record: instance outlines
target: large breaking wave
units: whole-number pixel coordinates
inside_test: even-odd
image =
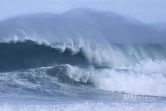
[[[105,100],[109,100],[115,98],[122,98],[123,93],[128,93],[141,95],[160,96],[166,96],[166,60],[165,29],[160,30],[153,26],[130,20],[115,13],[107,13],[82,9],[80,10],[74,10],[59,15],[51,14],[36,14],[19,16],[17,17],[0,21],[0,98],[9,97],[28,97],[32,98],[39,97],[46,98],[53,97],[58,100],[63,100],[66,96],[70,100],[76,99],[77,100],[83,99],[94,100],[100,99]]]
[[[74,104],[52,105],[17,105],[17,106],[5,104],[0,106],[0,110],[4,111],[8,110],[6,111],[27,111],[28,110],[33,111],[39,110],[46,111],[64,111],[82,111],[101,111],[101,109],[105,111],[115,110],[118,111],[138,111],[142,110],[151,111],[166,111],[166,108],[164,103],[160,104],[143,104],[133,104],[117,103],[110,104],[100,103],[92,104],[94,103],[76,103],[78,104]]]
[[[67,96],[71,97],[82,94],[83,98],[87,95],[87,92],[93,93],[99,96],[103,96],[101,92],[97,92],[92,88],[108,91],[114,92],[129,93],[143,95],[166,96],[166,92],[165,88],[166,82],[166,74],[165,76],[166,68],[166,46],[159,44],[132,44],[128,45],[120,44],[110,44],[106,46],[101,44],[95,43],[85,42],[87,41],[75,42],[72,41],[68,42],[56,42],[52,43],[44,42],[39,42],[31,40],[0,42],[0,49],[1,50],[0,57],[0,71],[4,73],[0,73],[1,93],[11,94],[9,93],[14,92],[17,94],[21,92],[27,94],[33,94],[55,96],[59,97],[60,96],[64,97]]]

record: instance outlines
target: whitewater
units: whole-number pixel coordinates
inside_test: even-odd
[[[142,38],[138,43],[137,40],[129,37],[130,33],[119,35],[111,35],[113,33],[105,34],[110,32],[101,29],[109,25],[114,27],[112,29],[116,28],[114,23],[110,24],[105,23],[108,18],[102,21],[101,14],[103,17],[113,17],[113,15],[98,13],[85,10],[73,11],[55,17],[50,15],[50,18],[48,15],[43,17],[39,15],[35,18],[26,16],[16,18],[13,21],[7,20],[0,22],[0,29],[3,25],[3,31],[0,31],[0,111],[86,111],[151,111],[166,111],[166,44],[156,40],[148,42]],[[145,35],[149,37],[148,32],[154,33],[154,29],[148,29],[146,26],[142,25],[135,28],[146,27],[147,31],[141,33],[141,37]],[[43,27],[33,26],[29,25],[31,24],[42,24],[46,23]],[[86,26],[86,24],[95,25],[97,28]],[[155,30],[157,35],[165,32]],[[79,19],[75,18],[75,14],[83,17]],[[124,19],[117,19],[120,20],[117,24],[121,24]],[[92,28],[90,32],[84,28]],[[94,31],[100,36],[93,35]],[[98,20],[102,23],[97,25]],[[134,23],[134,27],[139,24]],[[152,38],[156,34],[151,34]],[[55,22],[57,25],[51,25]],[[63,23],[67,24],[65,28]],[[116,19],[116,15],[112,20]],[[45,19],[50,19],[45,22]],[[136,42],[131,42],[132,39]],[[55,19],[54,22],[50,20]],[[27,25],[27,24],[30,20],[31,22]],[[137,37],[139,34],[135,34]],[[123,38],[118,36],[124,36]],[[84,24],[79,24],[83,22]]]

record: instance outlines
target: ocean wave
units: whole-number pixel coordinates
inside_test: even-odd
[[[161,44],[132,44],[128,45],[122,44],[114,44],[104,45],[80,40],[80,42],[75,42],[71,40],[67,42],[58,42],[48,43],[44,41],[40,42],[29,39],[21,40],[1,42],[0,45],[0,72],[1,92],[11,93],[12,91],[17,93],[25,91],[28,94],[36,93],[50,95],[61,95],[65,96],[79,94],[75,93],[78,87],[83,95],[87,94],[85,88],[90,88],[89,92],[93,92],[93,88],[110,92],[128,93],[141,95],[166,96],[165,90],[166,80],[166,46]],[[63,88],[63,83],[65,87],[64,90],[59,90]],[[70,88],[74,86],[74,89]],[[44,93],[40,93],[41,90]],[[82,86],[84,87],[82,90]]]
[[[71,40],[66,42],[58,42],[50,43],[42,41],[39,41],[41,42],[26,39],[24,40],[18,40],[14,41],[2,42],[0,44],[0,51],[1,49],[0,58],[0,71],[6,71],[24,69],[41,67],[53,65],[58,64],[84,65],[89,65],[105,67],[110,67],[119,69],[122,68],[127,67],[131,67],[136,64],[138,64],[142,61],[147,60],[157,61],[155,60],[164,61],[166,58],[166,50],[165,45],[157,44],[135,44],[131,45],[117,44],[110,44],[106,46],[105,46],[101,44],[93,43],[81,40],[78,43]]]
[[[65,67],[67,67],[66,71],[64,73],[66,76],[76,82],[82,83],[86,83],[98,88],[101,89],[114,92],[120,92],[133,94],[142,95],[147,95],[162,96],[166,96],[166,92],[165,88],[166,82],[166,74],[161,72],[165,69],[165,65],[159,72],[159,70],[153,71],[155,70],[148,70],[150,71],[140,69],[140,70],[134,68],[132,69],[121,69],[101,68],[97,69],[93,68],[81,68],[74,66],[68,65]]]
[[[1,92],[7,92],[4,94],[11,94],[11,92],[16,93],[23,92],[28,95],[35,94],[46,96],[53,96],[64,97],[68,96],[72,97],[72,95],[77,95],[78,97],[85,96],[88,98],[87,92],[95,94],[99,96],[98,94],[102,95],[105,91],[109,92],[103,96],[109,96],[115,92],[122,94],[127,93],[132,94],[143,95],[158,96],[165,97],[166,95],[165,84],[166,86],[166,79],[165,66],[160,64],[164,62],[154,62],[154,67],[158,70],[153,70],[149,69],[150,65],[146,70],[144,69],[138,69],[138,63],[135,67],[126,69],[115,69],[107,67],[103,67],[83,66],[85,65],[79,66],[75,66],[67,64],[63,65],[57,65],[53,67],[46,67],[34,69],[20,70],[12,72],[0,73],[0,84]],[[145,61],[144,64],[145,66]]]

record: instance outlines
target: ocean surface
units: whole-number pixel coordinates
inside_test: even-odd
[[[23,40],[18,40],[4,41],[0,42],[0,111],[166,111],[166,45],[160,44],[119,44],[110,43],[106,45],[88,41],[83,41],[75,42],[71,40],[67,42],[48,42],[44,41],[40,42],[35,40],[27,39]]]

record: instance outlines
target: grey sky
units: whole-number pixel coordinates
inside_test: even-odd
[[[166,0],[0,0],[0,19],[3,19],[12,16],[28,13],[46,12],[61,13],[70,9],[75,8],[91,8],[108,11],[116,12],[124,15],[128,15],[136,18],[141,21],[149,23],[151,23],[166,22]]]

